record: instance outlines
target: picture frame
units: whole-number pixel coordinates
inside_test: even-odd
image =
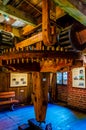
[[[27,86],[27,73],[10,73],[10,87],[14,87]]]

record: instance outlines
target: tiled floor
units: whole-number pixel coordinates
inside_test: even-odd
[[[52,123],[52,129],[55,130],[86,130],[86,116],[83,117],[79,119],[78,117],[78,113],[77,115],[69,109],[61,106],[52,104],[48,104],[47,112],[45,122],[47,123],[45,124]],[[26,106],[24,107],[20,107],[15,110],[16,111],[11,111],[7,110],[3,112],[0,112],[0,130],[18,130],[18,126],[23,125],[21,124],[27,123],[29,119],[34,118],[35,118],[34,107],[32,106]]]

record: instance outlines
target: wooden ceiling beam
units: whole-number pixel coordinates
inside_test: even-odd
[[[3,0],[3,5],[7,5],[7,3],[11,0]]]
[[[66,12],[71,16],[82,24],[86,26],[86,17],[80,10],[79,12],[79,8],[78,10],[73,4],[70,4],[72,3],[67,0],[52,0],[54,1],[56,5],[58,5]]]
[[[5,14],[15,19],[20,20],[27,24],[29,24],[35,26],[36,24],[35,20],[36,22],[36,20],[33,19],[33,17],[27,14],[26,13],[15,8],[10,5],[5,5],[7,6],[0,5],[0,13]]]
[[[28,4],[38,12],[41,14],[42,14],[42,11],[41,11],[31,3],[29,1],[25,0],[22,1],[24,1]]]
[[[78,0],[67,0],[74,5],[77,9],[85,15],[86,15],[86,1]]]

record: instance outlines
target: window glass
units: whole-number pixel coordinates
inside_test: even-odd
[[[62,72],[57,72],[57,84],[62,84]]]
[[[63,72],[63,84],[66,85],[67,85],[67,72]]]
[[[57,84],[63,85],[61,84],[66,85],[67,85],[68,77],[68,72],[57,72]]]

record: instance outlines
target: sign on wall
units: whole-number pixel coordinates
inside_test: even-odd
[[[80,67],[78,68],[74,68],[72,71],[72,85],[73,87],[82,88],[86,88],[86,76],[85,67]]]
[[[27,86],[27,73],[11,73],[10,76],[10,87],[14,87],[23,86]]]

